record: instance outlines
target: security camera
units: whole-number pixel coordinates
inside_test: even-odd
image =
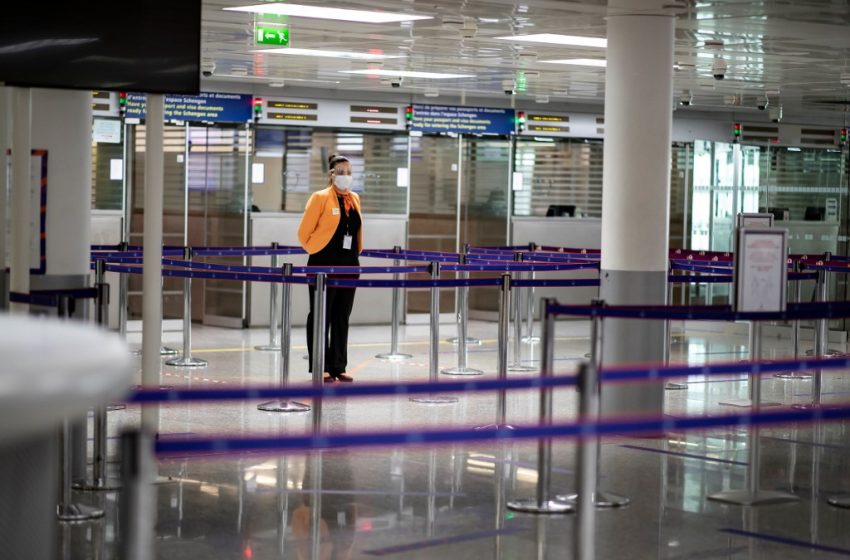
[[[212,76],[216,70],[216,64],[212,61],[206,61],[202,63],[201,70],[203,76],[208,77]]]
[[[758,101],[757,102],[757,108],[762,111],[766,110],[768,108],[769,104],[769,100],[767,96],[764,97],[764,98]]]
[[[395,77],[390,80],[390,86],[394,88],[398,88],[402,85],[403,81],[403,77]]]
[[[515,90],[516,86],[514,80],[502,80],[502,88],[505,94],[506,95],[511,96],[515,94]]]
[[[770,107],[769,112],[769,116],[771,121],[777,123],[781,121],[783,116],[782,105],[778,105],[776,106]]]
[[[715,59],[712,68],[712,74],[715,80],[724,80],[727,70],[727,64],[725,60],[719,57]]]
[[[693,102],[693,96],[691,92],[687,91],[682,93],[682,95],[680,99],[680,105],[685,106],[685,107],[690,106]]]

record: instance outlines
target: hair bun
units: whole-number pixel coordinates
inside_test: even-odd
[[[339,154],[335,153],[328,156],[328,168],[333,169],[336,164],[343,162],[349,162],[349,158]]]

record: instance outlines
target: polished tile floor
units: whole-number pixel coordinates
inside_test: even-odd
[[[315,454],[178,457],[159,461],[158,470],[169,481],[157,485],[156,557],[163,559],[311,558],[332,559],[388,557],[409,559],[572,558],[574,516],[535,516],[506,510],[506,500],[533,496],[537,478],[536,443],[522,442],[500,445],[458,444],[434,448],[384,448]],[[602,444],[601,489],[627,496],[632,502],[624,508],[597,511],[596,558],[824,558],[850,556],[850,511],[828,506],[826,498],[850,490],[850,437],[847,424],[836,423],[821,426],[787,425],[762,430],[761,488],[796,493],[799,502],[750,508],[724,505],[706,499],[707,494],[746,485],[748,436],[745,428],[669,434],[662,438],[607,437]],[[402,397],[334,400],[324,403],[323,425],[329,432],[485,425],[496,419],[494,394],[463,395],[457,404],[439,407],[420,406]],[[263,385],[276,382],[280,356],[253,348],[268,341],[267,329],[233,330],[194,326],[195,355],[210,361],[208,368],[191,370],[163,366],[163,384],[197,387]],[[257,411],[256,402],[215,404],[168,405],[161,408],[160,433],[184,436],[220,434],[302,434],[311,430],[311,414],[285,415]],[[359,381],[425,381],[428,376],[428,326],[408,326],[401,330],[402,351],[415,355],[409,362],[387,363],[373,357],[389,348],[388,327],[354,327],[351,336],[348,371]],[[62,558],[116,559],[117,511],[121,493],[77,494],[80,501],[104,506],[106,519],[60,529]],[[722,413],[721,400],[747,396],[747,382],[740,376],[687,379],[687,390],[666,391],[666,413],[677,416]],[[747,359],[746,336],[700,327],[674,329],[673,361],[697,363]],[[558,372],[572,372],[588,350],[588,325],[583,321],[558,322],[555,356]],[[486,379],[496,376],[495,323],[471,322],[470,334],[484,342],[469,349],[469,365],[484,370]],[[566,493],[574,489],[575,443],[566,440],[554,442],[553,492]],[[811,380],[765,379],[764,398],[785,404],[804,403],[810,398]],[[509,393],[508,420],[518,425],[537,422],[539,395],[532,390]],[[291,367],[293,382],[308,382],[303,329],[294,331]],[[845,371],[825,377],[826,401],[846,401],[850,384]],[[555,392],[556,421],[576,418],[576,392],[565,388]],[[139,407],[110,413],[110,433],[139,423]],[[764,356],[790,356],[788,340],[764,337]],[[441,368],[456,362],[456,347],[444,342],[440,348]],[[311,519],[315,504],[321,517],[319,547],[315,552]],[[535,366],[540,345],[522,345],[524,361]],[[455,334],[452,326],[444,325],[441,334],[444,339]],[[179,348],[178,339],[165,339]]]

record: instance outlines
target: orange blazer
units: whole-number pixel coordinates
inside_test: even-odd
[[[340,208],[338,198],[332,185],[312,194],[306,205],[305,210],[298,228],[298,236],[301,246],[310,254],[315,254],[324,248],[331,240],[339,224],[341,213],[345,210]],[[363,246],[362,239],[363,228],[362,223],[362,214],[359,196],[355,193],[351,192],[354,208],[361,217],[361,226],[358,232],[358,253],[362,251]]]

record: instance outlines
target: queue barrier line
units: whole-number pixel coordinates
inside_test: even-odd
[[[713,283],[729,283],[733,282],[733,276],[729,275],[705,275],[701,276],[685,275],[680,275],[668,274],[668,283],[690,283],[694,284]]]
[[[496,379],[468,381],[429,382],[400,384],[396,383],[373,383],[353,385],[308,385],[281,387],[154,389],[141,388],[130,393],[125,402],[129,404],[175,403],[184,402],[277,399],[288,400],[302,398],[314,399],[386,396],[403,396],[436,393],[484,392],[577,386],[578,378],[574,375],[559,375],[500,380]],[[679,366],[622,366],[603,368],[600,373],[600,382],[607,383],[654,381],[695,376],[721,376],[744,373],[767,374],[776,372],[805,371],[814,369],[835,370],[850,369],[850,358],[811,358],[802,360],[792,360],[749,362],[730,362],[692,366],[685,365]]]
[[[65,296],[77,299],[94,299],[98,297],[98,292],[97,288],[77,288],[73,289],[62,289],[32,290],[28,293],[16,292],[9,292],[9,301],[15,303],[21,303],[53,307],[57,306],[60,297]]]
[[[605,419],[593,422],[575,422],[530,426],[498,427],[492,430],[468,429],[454,429],[410,431],[368,432],[277,437],[201,438],[178,438],[159,439],[154,444],[155,454],[165,457],[180,454],[242,452],[270,452],[414,445],[415,446],[470,442],[496,442],[503,441],[578,438],[586,438],[630,434],[652,434],[676,431],[706,430],[726,427],[757,426],[806,422],[822,422],[850,419],[850,404],[840,406],[809,409],[786,409],[722,415],[678,418],[673,417]]]
[[[675,270],[704,273],[709,274],[729,275],[733,272],[733,267],[722,267],[695,265],[690,264],[687,262],[675,261],[671,261],[670,266],[671,270]],[[810,270],[814,272],[797,272],[793,271],[790,265],[787,276],[788,280],[816,280],[817,276],[815,271],[823,267],[813,266],[806,267]],[[850,268],[843,268],[843,272],[850,272]]]
[[[789,303],[785,311],[777,312],[736,312],[728,305],[712,306],[659,306],[655,307],[637,306],[598,306],[554,304],[548,307],[549,312],[559,315],[570,315],[590,317],[604,317],[634,319],[669,320],[755,321],[778,321],[824,319],[833,319],[850,317],[850,302],[833,302]]]

